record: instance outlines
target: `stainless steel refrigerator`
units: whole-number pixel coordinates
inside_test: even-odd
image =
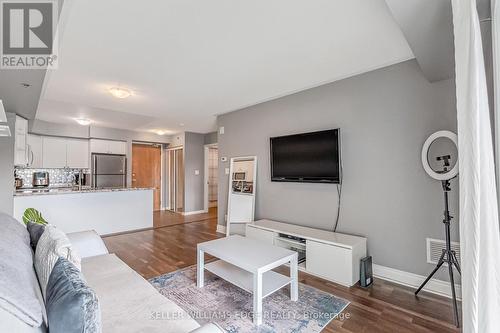
[[[92,177],[92,187],[97,188],[123,188],[127,186],[127,168],[126,170],[127,160],[125,155],[106,154],[92,153],[92,162],[91,167]]]

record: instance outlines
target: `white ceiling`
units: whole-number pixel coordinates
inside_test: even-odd
[[[413,53],[384,0],[273,0],[244,1],[240,0],[166,0],[134,1],[112,0],[92,1],[77,0],[66,3],[63,12],[64,25],[59,56],[59,68],[47,74],[36,118],[57,122],[73,122],[73,118],[87,117],[104,126],[140,130],[166,129],[176,132],[186,130],[205,133],[215,129],[215,115],[235,110],[299,91],[413,58]],[[114,85],[133,89],[133,96],[122,100],[112,97],[106,90]]]
[[[429,81],[433,82],[451,78],[454,74],[454,48],[451,0],[386,0],[389,6],[409,43],[422,70]],[[485,0],[477,0],[480,2]]]

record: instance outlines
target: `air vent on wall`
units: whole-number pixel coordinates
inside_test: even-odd
[[[426,244],[427,254],[427,262],[431,264],[437,264],[438,261],[442,253],[442,250],[446,248],[446,244],[445,240],[441,240],[437,239],[427,238],[426,240],[427,246]],[[460,264],[461,259],[460,248],[460,243],[456,242],[451,242],[451,249],[455,251],[457,258]],[[447,265],[446,263],[443,265]]]

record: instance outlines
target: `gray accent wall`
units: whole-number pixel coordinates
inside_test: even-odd
[[[185,212],[199,211],[204,209],[204,134],[189,132],[184,132],[184,150],[185,184]],[[198,175],[194,174],[196,170],[200,171]]]
[[[376,264],[426,276],[434,266],[426,263],[426,237],[443,239],[443,195],[440,183],[430,178],[424,171],[421,164],[421,148],[426,138],[435,131],[445,129],[456,131],[455,91],[453,80],[430,83],[424,76],[415,59],[395,65],[298,93],[234,112],[218,116],[218,126],[225,126],[225,134],[218,136],[219,156],[229,158],[239,156],[257,155],[258,159],[256,198],[256,219],[267,218],[332,231],[336,218],[338,201],[336,186],[329,184],[283,183],[270,181],[269,137],[334,128],[341,128],[343,173],[342,198],[338,231],[367,237],[369,253]],[[224,226],[227,207],[228,176],[223,169],[229,166],[229,162],[219,162],[219,208],[218,223]],[[458,240],[458,180],[452,181],[451,210],[455,219],[452,225],[453,240]],[[446,279],[445,274],[440,274],[437,278]]]
[[[218,135],[217,132],[213,132],[205,134],[204,138],[204,142],[206,145],[209,144],[213,144],[217,143],[218,139]]]
[[[9,127],[12,135],[9,137],[0,137],[0,207],[0,211],[12,215],[13,213],[13,205],[14,183],[14,143],[15,123],[16,115],[13,113],[6,112]]]

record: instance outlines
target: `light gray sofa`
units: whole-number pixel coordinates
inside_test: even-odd
[[[93,288],[98,297],[101,309],[102,329],[103,333],[114,332],[160,332],[165,333],[172,332],[220,333],[224,332],[215,324],[209,324],[202,327],[181,308],[158,292],[154,287],[122,261],[115,255],[109,253],[101,238],[93,231],[68,234],[69,239],[82,258],[82,272],[89,285]],[[46,325],[42,324],[39,328],[30,326],[17,317],[0,306],[0,332],[33,333],[47,332]],[[38,294],[42,309],[44,309],[43,301],[34,269],[30,283]],[[0,232],[0,243],[4,237],[9,237],[8,234]],[[164,319],[158,319],[156,314],[161,313]],[[0,255],[0,265],[4,263],[2,257]],[[0,220],[0,228],[3,221]],[[9,239],[3,239],[9,243]]]

